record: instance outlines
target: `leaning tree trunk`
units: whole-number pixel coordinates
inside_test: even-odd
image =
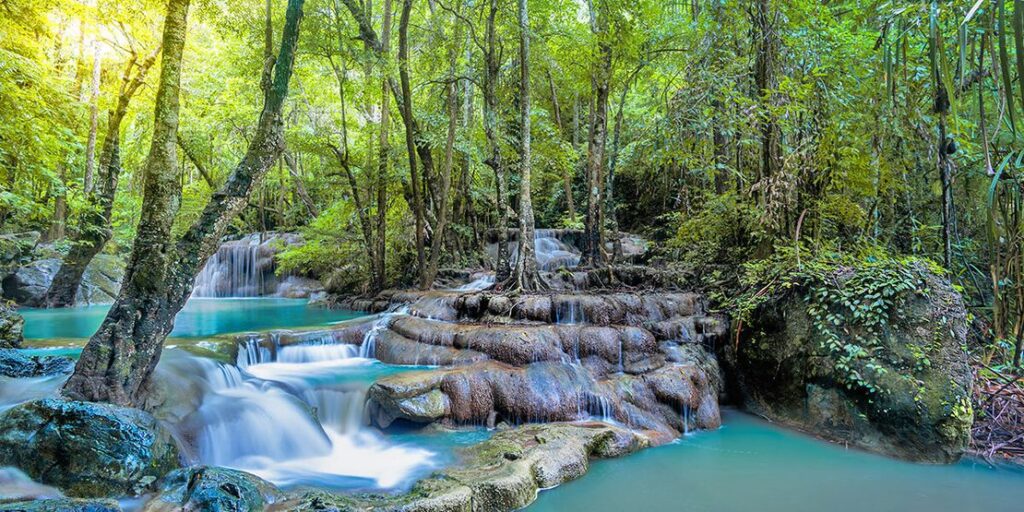
[[[177,173],[176,140],[181,62],[189,0],[170,0],[164,31],[164,52],[160,86],[157,96],[153,139],[147,163],[143,210],[122,290],[99,329],[88,342],[71,377],[64,386],[63,393],[71,399],[110,402],[121,405],[137,406],[143,401],[147,383],[160,357],[163,343],[173,326],[173,320],[191,294],[196,275],[214,252],[228,224],[246,205],[251,192],[284,150],[282,109],[293,67],[304,0],[289,0],[279,53],[275,63],[272,85],[268,88],[257,128],[244,157],[186,233],[176,242],[171,239],[171,229],[181,196]]]
[[[526,291],[530,291],[546,288],[546,284],[539,275],[534,247],[534,217],[531,193],[531,140],[529,58],[529,25],[527,0],[518,0],[518,18],[520,34],[520,125],[521,129],[520,140],[520,160],[519,227],[518,256],[515,268],[511,277],[511,288]]]
[[[114,201],[120,172],[119,149],[119,132],[121,123],[126,115],[130,101],[144,81],[146,75],[158,56],[160,47],[156,48],[139,66],[135,76],[131,75],[136,62],[134,58],[130,59],[122,78],[117,104],[109,113],[107,133],[104,138],[99,164],[97,186],[87,192],[88,206],[83,213],[78,234],[72,243],[71,248],[54,277],[46,294],[45,303],[47,307],[66,307],[74,305],[84,273],[90,263],[112,237],[111,220]]]

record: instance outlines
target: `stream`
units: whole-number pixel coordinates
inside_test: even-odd
[[[357,312],[331,311],[291,299],[192,299],[177,318],[173,336],[156,371],[181,395],[181,415],[168,423],[178,435],[196,439],[185,452],[196,462],[233,467],[257,474],[284,488],[311,486],[340,490],[402,491],[434,470],[453,462],[458,447],[487,439],[488,431],[477,428],[453,431],[427,429],[380,432],[363,424],[363,404],[367,388],[377,378],[422,367],[389,366],[359,353],[358,347],[315,342],[281,349],[273,357],[243,348],[234,366],[189,354],[182,345],[203,343],[204,337],[235,332],[328,324],[363,316]],[[823,503],[832,511],[1024,511],[1024,469],[992,468],[973,459],[949,466],[917,465],[851,450],[778,427],[738,411],[725,409],[720,431],[690,433],[675,442],[621,459],[595,461],[585,477],[542,493],[530,511],[680,510],[718,512],[740,511],[793,512],[820,510]],[[102,320],[105,306],[54,310],[24,310],[26,343],[33,354],[78,355],[85,340]],[[0,409],[55,393],[65,378],[0,379]]]

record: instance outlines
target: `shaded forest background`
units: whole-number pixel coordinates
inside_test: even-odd
[[[995,372],[1019,364],[1024,330],[1024,139],[1024,1],[967,2],[542,0],[530,2],[528,68],[520,65],[520,22],[515,2],[489,0],[310,0],[284,112],[286,149],[229,232],[301,231],[307,244],[283,253],[281,270],[326,276],[332,290],[363,292],[432,282],[439,268],[482,267],[489,229],[516,226],[523,202],[520,141],[522,69],[527,69],[532,146],[529,187],[537,227],[573,228],[614,243],[618,231],[639,233],[656,243],[651,262],[688,272],[724,306],[743,310],[787,269],[822,261],[846,264],[918,257],[934,260],[962,290],[971,309],[977,358]],[[100,240],[97,250],[127,255],[141,211],[145,160],[151,140],[163,1],[0,0],[0,223],[5,234],[36,230],[63,252]],[[189,227],[247,149],[262,105],[269,57],[285,11],[267,0],[195,0],[182,65],[179,157],[182,194],[174,222],[176,236]],[[591,265],[614,264],[616,254],[595,243],[587,256]],[[112,230],[101,232],[107,206]]]

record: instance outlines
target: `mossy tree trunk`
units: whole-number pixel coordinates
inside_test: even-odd
[[[176,149],[181,61],[189,0],[169,0],[164,32],[164,52],[160,85],[157,95],[154,132],[145,174],[143,209],[122,290],[99,329],[88,342],[74,371],[62,390],[68,398],[133,406],[142,403],[148,381],[160,357],[163,343],[173,326],[173,320],[191,294],[196,275],[215,251],[228,224],[246,205],[252,191],[284,150],[282,110],[295,58],[303,0],[289,0],[280,48],[274,67],[272,84],[268,89],[255,133],[243,158],[197,219],[179,240],[172,239],[171,229],[181,198]]]
[[[527,0],[518,0],[518,20],[520,35],[520,50],[519,54],[520,74],[520,153],[519,158],[520,170],[518,258],[511,279],[511,288],[526,291],[531,291],[546,288],[546,284],[539,275],[534,247],[534,217],[531,193],[531,125],[530,112],[531,106],[529,72],[529,25]]]

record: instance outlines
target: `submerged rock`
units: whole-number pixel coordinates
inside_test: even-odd
[[[29,356],[16,349],[0,348],[0,376],[16,378],[51,376],[70,372],[74,366],[74,360],[64,356]]]
[[[760,307],[739,333],[736,342],[724,346],[728,365],[740,398],[748,409],[769,419],[837,441],[846,442],[873,451],[923,462],[953,462],[960,458],[968,443],[973,416],[970,400],[972,377],[965,351],[966,311],[962,300],[948,282],[917,264],[899,269],[900,281],[913,282],[913,289],[886,298],[892,305],[883,313],[885,328],[878,333],[866,331],[850,314],[839,309],[832,310],[806,298],[806,289]],[[855,286],[859,272],[874,272],[878,270],[838,268],[829,279],[838,286]],[[827,315],[843,329],[834,328],[815,319],[815,315]],[[857,297],[854,301],[875,301],[874,296]]]
[[[158,482],[159,494],[143,506],[143,512],[173,512],[177,511],[194,512],[260,512],[279,498],[279,492],[276,487],[255,475],[227,468],[199,466],[179,469],[167,475]]]
[[[46,293],[61,264],[60,258],[49,258],[31,262],[21,266],[2,280],[3,296],[22,305],[34,307],[44,305]],[[120,283],[124,276],[125,262],[119,257],[107,254],[99,254],[91,262],[83,275],[82,282],[76,297],[76,303],[81,305],[104,304],[112,303],[120,291]]]
[[[42,483],[55,486],[74,497],[99,497],[137,495],[147,486],[179,465],[177,448],[168,432],[161,427],[153,417],[143,411],[104,404],[51,399],[44,399],[15,406],[0,417],[0,464],[17,466]]]
[[[20,348],[23,338],[24,318],[18,314],[12,303],[8,301],[0,299],[0,348]]]
[[[115,500],[95,500],[60,498],[58,499],[47,499],[32,501],[24,501],[4,504],[0,504],[0,512],[121,512],[121,508]]]

